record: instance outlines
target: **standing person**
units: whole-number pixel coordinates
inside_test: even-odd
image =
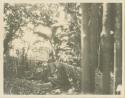
[[[47,66],[48,64],[47,63],[49,59],[49,56],[52,51],[52,46],[50,42],[51,36],[52,36],[52,32],[50,28],[46,26],[42,25],[37,25],[39,26],[35,26],[34,29],[33,33],[34,35],[34,39],[35,39],[32,44],[32,46],[30,50],[31,50],[29,54],[30,54],[30,58],[33,58],[33,61],[35,58],[35,66],[36,64],[35,68],[36,66],[35,71],[36,69],[35,73],[37,73],[37,75],[37,76],[35,76],[36,77],[38,76],[39,80],[41,78],[43,78],[43,80],[47,81],[47,69],[48,71]],[[30,77],[30,79],[34,79],[34,75]]]

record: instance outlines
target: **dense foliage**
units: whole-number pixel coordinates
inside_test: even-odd
[[[55,85],[55,87],[60,88],[61,85],[63,89],[75,88],[76,90],[80,90],[80,67],[80,16],[80,4],[71,4],[73,3],[67,4],[33,4],[35,5],[29,4],[10,4],[6,3],[4,6],[4,11],[5,31],[4,48],[5,60],[4,62],[5,90],[6,93],[11,93],[18,94],[16,93],[22,92],[21,89],[13,87],[14,84],[6,81],[12,80],[16,78],[24,78],[24,80],[21,80],[28,83],[28,79],[31,84],[30,80],[40,80],[44,83],[50,82],[53,83],[49,85]],[[50,52],[49,62],[48,65],[50,67],[43,66],[43,64],[41,68],[41,62],[34,59],[30,60],[28,56],[28,51],[29,51],[34,47],[39,47],[36,43],[40,44],[38,42],[42,40],[39,40],[34,43],[32,38],[28,40],[27,37],[25,39],[25,34],[30,33],[34,32],[35,27],[40,24],[48,27],[52,29],[52,37],[51,39],[45,38],[45,40],[49,40],[51,44],[52,48],[52,52]],[[12,92],[8,91],[9,90],[6,91],[8,88],[12,89]],[[44,36],[39,35],[40,39],[44,38]],[[14,89],[18,89],[17,92],[13,91]],[[58,64],[53,62],[63,62]],[[67,87],[66,88],[62,86],[64,85]],[[12,73],[10,74],[8,76],[8,73]],[[29,94],[25,92],[24,94]],[[12,84],[10,87],[9,84]],[[37,94],[37,91],[34,93]],[[42,70],[42,72],[38,71]],[[21,87],[24,89],[26,88]],[[59,67],[54,67],[57,66]],[[68,84],[65,83],[67,82]]]

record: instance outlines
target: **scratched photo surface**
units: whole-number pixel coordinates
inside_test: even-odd
[[[4,94],[7,95],[85,95],[89,94],[94,95],[121,95],[123,86],[122,79],[122,40],[122,3],[33,3],[4,3],[3,7],[4,9],[4,34],[3,45],[4,49],[3,54],[4,80]]]

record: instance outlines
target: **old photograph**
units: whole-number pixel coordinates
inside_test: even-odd
[[[42,2],[40,3],[4,3],[3,6],[4,33],[3,42],[3,91],[4,95],[121,95],[123,92],[123,41],[123,3],[87,3],[71,2],[67,3],[63,2],[59,3],[46,3]]]

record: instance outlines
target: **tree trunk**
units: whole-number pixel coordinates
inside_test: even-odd
[[[99,24],[99,4],[81,4],[82,10],[82,22],[81,43],[81,58],[82,74],[82,84],[81,82],[82,87],[81,90],[82,88],[82,93],[94,93],[95,87],[95,69],[98,64],[98,46]]]
[[[100,23],[99,20],[100,22],[99,17],[100,17],[99,15],[99,11],[100,9],[99,8],[100,4],[92,4],[91,6],[90,21],[89,21],[90,23],[89,28],[90,36],[89,40],[90,40],[89,46],[90,46],[89,56],[90,62],[89,60],[90,66],[90,88],[91,86],[90,90],[93,94],[95,90],[95,69],[97,68],[98,62],[98,56],[99,42],[100,28],[101,24],[98,23]]]
[[[112,4],[103,4],[103,24],[101,36],[100,55],[101,53],[100,60],[101,60],[100,63],[102,67],[103,77],[103,92],[104,94],[108,94],[112,93],[109,91],[111,90],[110,87],[111,86],[110,83],[111,81],[110,74],[113,64],[114,60],[113,62],[114,56],[114,52],[113,54],[114,50],[114,44],[113,33],[112,29],[111,25],[112,27],[112,21],[113,23],[111,16],[110,18],[112,11],[111,12]]]
[[[89,66],[89,48],[90,50],[89,45],[89,32],[88,32],[89,30],[88,25],[87,27],[89,20],[90,16],[89,18],[89,13],[87,13],[91,10],[89,10],[90,4],[81,4],[82,12],[82,19],[81,34],[81,63],[82,71],[82,75],[81,79],[82,79],[81,83],[81,87],[82,93],[89,93],[90,83],[90,79],[89,75],[90,77]]]
[[[115,57],[116,55],[115,59],[116,57],[115,62],[116,65],[115,68],[116,66],[115,70],[116,68],[115,73],[116,73],[115,78],[115,86],[116,84],[115,88],[116,90],[116,87],[120,84],[122,84],[122,4],[116,4],[116,8],[115,6],[116,10],[116,14],[115,23],[115,47],[116,45],[115,50]]]

